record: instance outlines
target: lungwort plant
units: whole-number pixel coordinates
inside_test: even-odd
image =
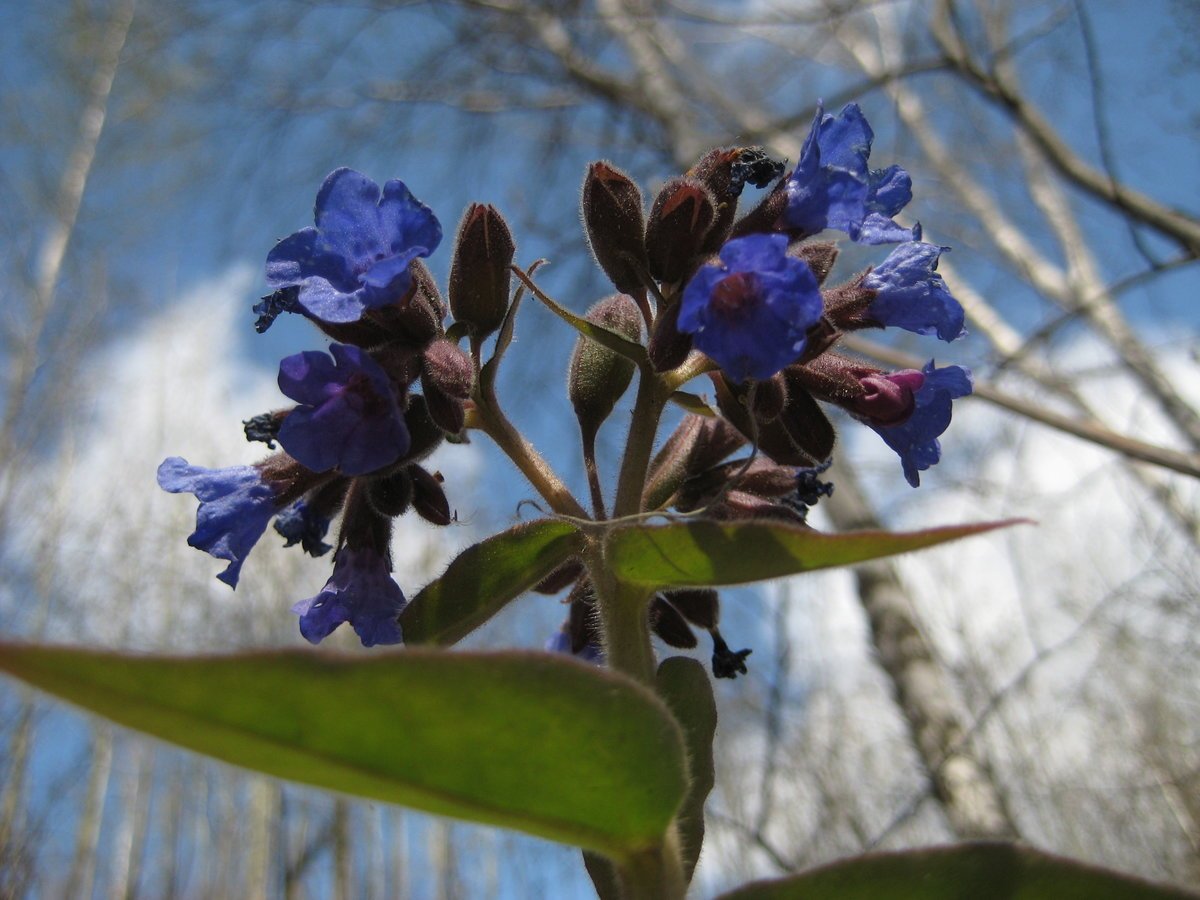
[[[986,531],[1004,522],[901,533],[822,534],[807,523],[806,513],[835,488],[823,480],[836,440],[825,406],[839,407],[894,449],[909,485],[939,460],[954,401],[972,392],[971,373],[955,364],[887,372],[838,351],[843,334],[892,326],[950,342],[963,334],[963,311],[935,270],[943,249],[895,220],[912,195],[902,168],[870,169],[871,130],[856,105],[834,116],[819,109],[798,162],[790,171],[757,148],[716,148],[662,187],[648,207],[637,184],[607,161],[590,165],[582,188],[582,217],[590,250],[615,290],[581,315],[552,300],[535,280],[539,262],[520,265],[507,221],[493,206],[472,204],[459,225],[445,292],[423,263],[443,242],[440,221],[400,180],[379,185],[349,168],[330,173],[316,195],[314,223],[279,242],[266,257],[267,296],[255,308],[260,333],[281,315],[305,316],[333,343],[281,360],[278,387],[294,404],[245,421],[246,437],[276,451],[255,465],[208,469],[174,456],[160,465],[158,485],[200,501],[190,544],[227,563],[217,578],[236,588],[244,560],[269,527],[304,552],[333,559],[329,580],[293,607],[302,637],[315,644],[346,623],[366,646],[404,644],[403,648],[350,657],[308,650],[192,658],[140,656],[28,645],[4,647],[0,666],[24,680],[122,723],[234,764],[318,787],[519,830],[578,847],[602,897],[684,897],[702,847],[717,715],[708,671],[690,656],[656,657],[652,634],[668,647],[695,648],[698,630],[709,634],[713,677],[745,673],[750,650],[731,648],[720,630],[718,589],[914,550]],[[1145,896],[1150,887],[1004,844],[863,858],[779,882],[743,886],[735,897],[908,897],[1001,896]],[[545,514],[472,545],[411,599],[393,581],[390,547],[394,520],[411,512],[442,527],[453,522],[452,486],[426,464],[436,447],[490,438],[527,480]],[[578,499],[506,415],[497,396],[497,373],[511,348],[520,302],[533,298],[558,314],[575,344],[567,379],[590,496]],[[448,648],[528,591],[567,592],[567,619],[542,652],[452,652]],[[595,451],[598,432],[631,386],[636,393],[618,472],[601,472]],[[862,245],[888,245],[872,268],[830,286],[838,244],[817,237],[831,229]],[[756,207],[738,212],[746,184],[765,189]],[[686,411],[668,436],[659,427],[671,403]]]

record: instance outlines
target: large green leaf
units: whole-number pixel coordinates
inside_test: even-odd
[[[1197,900],[1198,895],[1040,852],[1031,848],[1001,843],[980,843],[874,855],[844,860],[785,879],[752,883],[721,896],[718,900],[949,900],[1152,900]]]
[[[117,722],[236,765],[310,785],[518,830],[619,857],[658,843],[683,798],[687,781],[682,732],[661,701],[632,679],[559,655],[529,652],[463,653],[416,649],[353,657],[310,651],[277,651],[222,657],[156,657],[53,647],[0,644],[0,670]]]
[[[607,559],[615,574],[623,580],[649,586],[721,586],[767,580],[813,570],[849,564],[928,547],[1024,521],[1013,520],[895,533],[872,530],[829,535],[804,527],[764,521],[726,522],[691,520],[659,526],[633,526],[614,530],[608,538]]]
[[[465,549],[449,566],[444,574],[419,592],[400,615],[400,622],[407,645],[451,645],[485,622],[510,601],[544,578],[560,564],[582,549],[583,537],[573,525],[554,519],[521,524]]]

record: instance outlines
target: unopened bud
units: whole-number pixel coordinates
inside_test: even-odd
[[[588,337],[580,335],[573,352],[568,375],[568,395],[584,433],[594,435],[629,386],[636,366],[632,361]],[[589,322],[607,327],[635,341],[640,339],[641,325],[641,314],[634,300],[627,295],[619,294],[605,299],[594,305],[585,316]]]
[[[370,479],[367,495],[368,502],[373,510],[382,516],[397,517],[403,514],[410,506],[413,494],[412,480],[408,468],[402,468],[387,476]]]
[[[426,398],[420,395],[412,395],[404,416],[410,437],[410,447],[408,452],[399,462],[406,463],[416,462],[426,457],[442,443],[446,434],[434,420],[430,412]]]
[[[648,268],[645,244],[645,225],[641,191],[630,178],[607,162],[601,161],[590,164],[582,189],[581,209],[588,241],[598,264],[619,291],[639,296],[644,295],[645,289],[641,272]]]
[[[440,429],[449,435],[459,435],[465,427],[465,411],[464,402],[457,398],[449,396],[423,377],[422,386],[427,408],[430,416]]]
[[[778,417],[785,405],[787,396],[784,378],[781,372],[769,379],[757,382],[754,389],[753,406],[755,417],[758,421],[763,423],[772,421]]]
[[[839,250],[836,244],[832,242],[804,242],[790,247],[787,255],[803,260],[811,269],[819,284],[823,284],[833,267],[839,255]]]
[[[459,227],[449,281],[449,297],[450,307],[456,321],[465,322],[474,340],[480,340],[499,329],[508,310],[511,273],[510,269],[516,249],[509,228],[503,217],[493,206],[475,203],[468,207]]]
[[[695,179],[680,177],[668,181],[655,198],[646,228],[646,248],[650,274],[663,283],[679,283],[688,278],[703,258],[702,253],[706,236],[716,216],[716,202],[707,188]]]
[[[412,479],[412,504],[414,509],[420,516],[434,525],[447,526],[453,521],[446,496],[442,486],[441,474],[432,474],[418,465],[407,467]]]
[[[666,598],[671,604],[686,620],[699,627],[709,630],[716,628],[719,621],[719,596],[717,590],[696,588],[670,591],[665,594]]]
[[[660,312],[647,348],[648,355],[655,371],[666,372],[678,367],[686,360],[692,349],[693,343],[693,335],[679,330],[678,323],[682,303],[675,303]]]
[[[423,376],[431,384],[450,397],[466,400],[470,397],[473,383],[473,368],[470,356],[449,340],[440,339],[433,342],[425,349],[423,356]]]
[[[660,595],[656,595],[651,602],[649,609],[649,618],[651,630],[669,646],[682,649],[696,648],[698,642],[683,616]]]

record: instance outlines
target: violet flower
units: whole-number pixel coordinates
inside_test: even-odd
[[[402,633],[397,619],[407,602],[400,588],[391,577],[387,560],[375,550],[344,547],[336,553],[333,574],[319,594],[295,604],[291,610],[300,616],[299,626],[302,634],[310,643],[317,644],[344,622],[349,622],[365,648],[380,644],[397,644],[402,642]]]
[[[950,293],[945,282],[936,270],[940,254],[948,248],[918,241],[902,243],[878,266],[869,272],[862,281],[862,287],[874,292],[875,296],[867,310],[867,315],[884,326],[893,326],[923,335],[935,335],[944,341],[952,341],[965,335],[963,308]]]

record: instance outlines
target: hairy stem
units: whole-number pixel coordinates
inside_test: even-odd
[[[648,368],[644,368],[639,373],[638,391],[630,429],[620,472],[613,516],[617,518],[636,514],[641,511],[641,501],[654,442],[663,409],[671,393],[665,382]]]

